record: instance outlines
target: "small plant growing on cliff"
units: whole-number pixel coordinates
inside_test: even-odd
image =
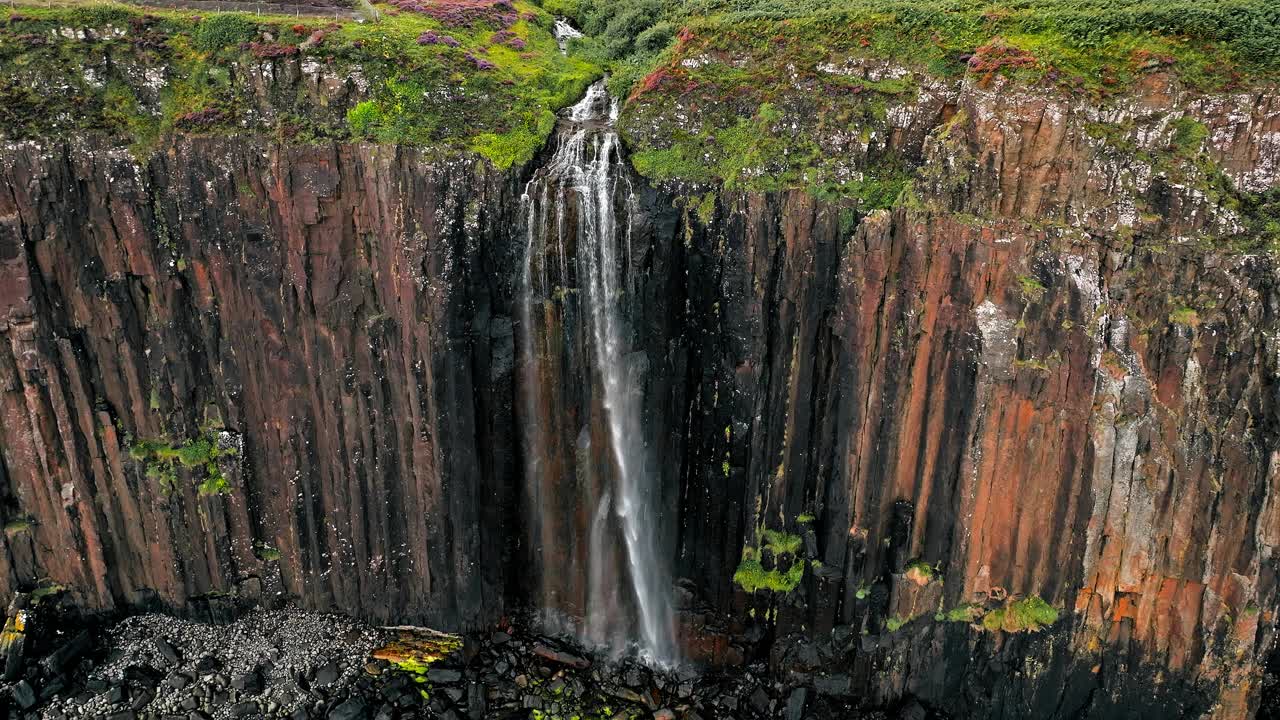
[[[799,559],[795,560],[786,572],[775,569],[766,570],[761,563],[755,549],[748,547],[743,550],[742,559],[733,576],[733,581],[746,592],[753,594],[761,589],[777,593],[788,593],[795,589],[802,580],[806,562]]]
[[[1022,294],[1028,301],[1037,301],[1044,295],[1046,288],[1036,277],[1029,275],[1019,275],[1017,279]]]
[[[942,620],[946,622],[974,623],[980,620],[985,613],[984,608],[980,605],[973,603],[964,603],[942,614],[943,616]]]
[[[1199,323],[1198,313],[1195,309],[1188,307],[1180,307],[1171,312],[1169,316],[1169,321],[1175,324],[1190,327],[1196,327]]]
[[[179,445],[156,439],[141,439],[131,444],[128,451],[131,459],[145,464],[145,475],[158,482],[166,494],[177,488],[177,470],[179,466],[190,470],[203,469],[204,476],[198,486],[198,492],[203,496],[224,494],[230,491],[230,486],[218,463],[220,458],[238,455],[238,448],[221,444],[211,428],[205,428],[200,437],[189,439]]]
[[[267,543],[259,542],[255,544],[255,553],[259,559],[265,562],[276,562],[280,560],[282,556],[280,551]]]
[[[34,526],[35,522],[31,516],[27,515],[23,515],[14,518],[7,521],[4,526],[4,531],[7,536],[11,537],[17,534],[28,531]]]
[[[981,622],[983,628],[989,631],[1020,632],[1034,632],[1042,630],[1054,624],[1058,618],[1058,611],[1038,596],[1032,596],[1027,598],[1006,603],[1003,607],[987,611]]]
[[[914,618],[908,617],[902,617],[896,616],[886,620],[885,627],[888,632],[895,632],[903,626],[911,621]]]
[[[904,570],[905,577],[918,585],[923,586],[928,584],[933,581],[935,573],[934,568],[929,564],[923,560],[917,559],[907,564]]]

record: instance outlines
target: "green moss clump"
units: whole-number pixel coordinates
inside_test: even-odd
[[[1199,318],[1198,313],[1195,309],[1188,307],[1179,307],[1172,311],[1169,316],[1169,321],[1174,324],[1191,327],[1196,327],[1199,323]]]
[[[773,529],[765,529],[763,533],[766,547],[775,555],[798,555],[804,542],[800,536]]]
[[[30,594],[31,600],[34,605],[39,605],[52,599],[66,592],[67,588],[63,585],[44,579]]]
[[[783,594],[793,591],[802,581],[806,562],[797,558],[785,573],[775,569],[766,571],[752,548],[745,548],[742,559],[733,576],[733,582],[747,592],[753,594],[761,589]]]
[[[34,519],[28,515],[24,515],[8,520],[4,526],[4,531],[6,535],[11,536],[28,531],[35,525]]]
[[[973,603],[964,603],[943,613],[943,619],[947,622],[953,622],[974,623],[981,619],[985,613],[985,609],[980,605]]]
[[[917,559],[908,563],[904,569],[904,576],[920,585],[926,585],[933,581],[935,574],[933,566],[921,559]]]
[[[982,627],[989,631],[1020,632],[1036,632],[1054,624],[1058,618],[1059,612],[1038,596],[1033,596],[1008,603],[1003,607],[987,611],[981,622]]]
[[[900,617],[896,616],[886,620],[885,627],[888,632],[895,632],[903,626],[911,621],[914,618],[908,617]]]
[[[219,459],[238,455],[236,447],[221,447],[212,428],[204,428],[201,436],[187,440],[180,444],[173,444],[163,439],[139,439],[131,444],[128,451],[131,458],[145,466],[145,476],[158,482],[166,494],[177,489],[178,467],[194,470],[199,469],[204,472],[197,489],[201,496],[223,495],[231,491],[230,485],[219,465]]]
[[[1046,288],[1036,277],[1029,275],[1019,275],[1017,279],[1019,287],[1024,298],[1030,301],[1037,301],[1044,295]]]
[[[274,547],[266,543],[255,543],[255,553],[259,559],[265,562],[276,562],[280,560],[282,556],[281,552]]]

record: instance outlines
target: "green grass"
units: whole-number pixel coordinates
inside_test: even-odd
[[[288,142],[371,141],[477,153],[501,169],[529,161],[551,132],[557,110],[577,100],[601,70],[589,60],[561,55],[551,32],[552,16],[532,3],[515,2],[521,18],[496,39],[499,29],[480,22],[466,28],[447,28],[426,15],[379,6],[381,20],[373,22],[139,8],[106,2],[44,7],[24,4],[0,10],[0,138],[22,139],[93,133],[105,134],[146,156],[168,136],[254,133]],[[256,96],[250,76],[260,77],[266,64],[310,63],[337,80],[359,76],[361,85],[349,107],[307,87],[269,87],[267,97]],[[452,37],[457,46],[417,43],[428,30]],[[325,34],[317,46],[303,44],[316,30]],[[249,112],[263,101],[271,105],[273,113]]]
[[[1268,0],[1022,0],[1013,4],[978,0],[861,0],[855,4],[838,0],[550,0],[545,7],[575,18],[590,37],[581,41],[582,51],[629,81],[643,76],[677,42],[683,29],[729,32],[746,27],[757,29],[756,44],[765,45],[789,28],[811,28],[827,40],[837,42],[852,33],[866,52],[913,61],[938,71],[964,72],[967,54],[994,41],[1031,54],[1037,61],[1032,73],[1074,86],[1081,82],[1093,85],[1122,84],[1144,70],[1170,67],[1196,81],[1235,80],[1240,73],[1257,74],[1280,70],[1280,10]]]
[[[1268,0],[1022,0],[1014,5],[967,0],[863,0],[855,4],[828,0],[582,0],[555,3],[556,8],[577,18],[589,36],[578,43],[579,53],[612,70],[611,89],[628,97],[622,124],[638,172],[654,180],[760,191],[801,188],[821,197],[850,199],[863,214],[907,201],[914,167],[856,144],[887,133],[889,109],[915,99],[913,76],[868,78],[840,70],[850,62],[888,58],[898,65],[933,77],[967,77],[982,85],[1001,75],[1095,102],[1121,94],[1151,72],[1175,72],[1192,89],[1233,92],[1280,78],[1280,9]],[[1184,118],[1173,126],[1172,154],[1196,152],[1207,138],[1204,126]],[[833,146],[834,137],[858,140]]]

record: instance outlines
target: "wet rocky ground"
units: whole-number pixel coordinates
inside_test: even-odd
[[[376,628],[343,617],[290,610],[252,610],[227,623],[201,623],[155,614],[133,616],[112,624],[70,630],[57,619],[11,608],[2,650],[10,657],[0,689],[0,718],[102,718],[112,720],[224,720],[232,718],[273,718],[347,720],[534,718],[703,720],[722,719],[927,718],[924,709],[913,704],[890,713],[855,712],[856,699],[838,697],[814,682],[791,685],[771,680],[765,663],[747,664],[728,672],[710,672],[691,666],[658,672],[632,660],[612,660],[594,655],[572,642],[540,636],[518,621],[466,638],[415,628]],[[47,636],[37,643],[33,625],[39,620]]]

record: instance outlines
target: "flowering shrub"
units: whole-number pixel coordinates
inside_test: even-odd
[[[433,45],[438,44],[450,47],[458,47],[460,44],[458,40],[448,35],[442,35],[438,34],[434,31],[428,31],[421,34],[417,39],[418,45]]]
[[[1003,40],[997,38],[977,48],[967,61],[968,68],[972,71],[983,75],[983,81],[987,80],[996,73],[1006,68],[1013,69],[1035,65],[1037,61],[1036,57],[1027,51],[1007,45]]]
[[[473,63],[478,70],[488,70],[495,69],[496,66],[491,62],[485,59],[477,57],[471,53],[466,53],[465,57],[469,61]]]
[[[446,27],[459,28],[470,28],[480,23],[504,30],[515,24],[520,17],[512,4],[506,0],[391,0],[389,4],[403,11],[419,13],[435,19]]]

